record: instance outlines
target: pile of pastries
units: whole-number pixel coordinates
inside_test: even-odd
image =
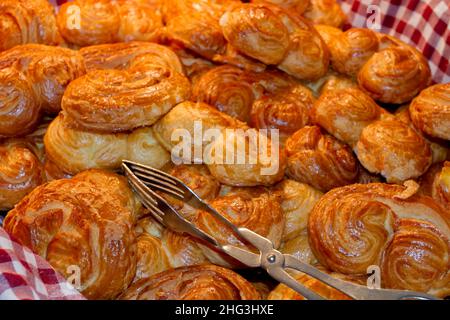
[[[128,159],[164,170],[179,178],[236,225],[247,227],[272,240],[276,247],[341,279],[365,285],[369,268],[379,267],[382,287],[420,291],[443,297],[450,295],[450,121],[450,84],[433,84],[428,63],[420,52],[398,39],[365,28],[342,29],[347,19],[334,0],[75,0],[60,7],[57,14],[47,0],[0,0],[0,211],[8,212],[2,226],[18,241],[46,259],[54,268],[69,278],[73,265],[80,268],[79,292],[90,299],[303,299],[288,287],[245,276],[242,265],[194,238],[166,229],[154,221],[120,174],[121,160]],[[171,153],[176,144],[172,139],[173,131],[183,128],[194,135],[194,122],[201,121],[203,129],[232,130],[237,138],[247,130],[252,131],[276,162],[272,175],[261,174],[267,163],[237,163],[205,162],[194,153],[181,154],[184,164],[173,164]],[[177,210],[221,243],[229,243],[253,250],[213,216],[174,199],[166,198]],[[292,273],[297,280],[328,299],[344,299],[348,297],[301,273]],[[279,129],[280,141],[274,150],[272,139],[258,129]],[[217,147],[235,148],[236,139],[228,139]],[[204,141],[192,141],[192,148],[204,146]]]

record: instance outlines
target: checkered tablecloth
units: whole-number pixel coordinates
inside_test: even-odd
[[[55,271],[44,259],[32,253],[29,249],[24,247],[12,240],[6,232],[0,226],[0,300],[38,300],[42,299],[61,300],[84,300],[83,296],[69,284],[65,280],[62,276]]]

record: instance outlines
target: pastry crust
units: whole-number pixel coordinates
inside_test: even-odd
[[[80,290],[88,299],[109,299],[115,297],[126,289],[133,279],[136,268],[136,246],[133,226],[134,220],[133,213],[128,210],[117,196],[116,186],[109,183],[98,183],[103,173],[99,171],[94,171],[96,184],[85,179],[91,175],[54,181],[37,188],[20,202],[7,216],[4,222],[5,230],[22,244],[28,247],[34,252],[44,258],[59,272],[67,277],[71,276],[73,272],[72,268],[78,268],[81,277]],[[114,179],[110,174],[106,174],[105,179]]]
[[[286,150],[288,158],[287,175],[295,180],[306,183],[321,191],[325,192],[334,188],[354,183],[357,181],[359,173],[359,164],[350,147],[334,138],[330,135],[324,134],[318,126],[307,126],[298,131],[287,140],[286,145]]]
[[[432,154],[430,146],[425,140],[410,127],[399,120],[392,119],[390,120],[382,120],[376,121],[363,129],[359,140],[356,146],[355,151],[362,165],[369,171],[373,173],[378,173],[384,176],[388,182],[401,182],[412,178],[416,178],[425,173],[432,163]]]
[[[363,185],[357,184],[335,189],[324,195],[315,206],[309,217],[308,230],[312,249],[321,264],[334,271],[352,275],[365,275],[369,266],[376,265],[381,268],[383,286],[427,292],[441,296],[448,294],[449,284],[449,264],[450,236],[449,213],[431,198],[413,194],[418,189],[412,184],[409,188],[395,185],[376,183]]]
[[[77,0],[62,5],[59,10],[57,17],[57,21],[60,32],[67,42],[81,47],[86,46],[107,43],[138,41],[144,41],[155,42],[159,41],[162,35],[163,24],[161,15],[155,10],[153,6],[142,1],[134,0],[98,1],[94,0]]]
[[[141,280],[131,286],[120,298],[123,300],[251,300],[260,299],[259,293],[255,289],[252,284],[233,271],[213,265],[201,265],[197,266],[183,267],[166,271],[155,275],[149,278]]]
[[[430,136],[447,140],[450,140],[450,83],[445,84],[437,84],[422,91],[412,102],[410,106],[410,113],[412,121],[416,127]]]
[[[56,46],[62,44],[63,40],[59,32],[56,22],[54,9],[47,0],[3,0],[0,4],[0,39],[2,40],[0,44],[0,51],[7,50],[21,44],[33,43],[51,45]]]
[[[339,28],[343,26],[347,19],[339,4],[336,0],[310,0],[310,4],[304,14],[304,17],[310,20],[315,24],[323,24],[328,25]]]

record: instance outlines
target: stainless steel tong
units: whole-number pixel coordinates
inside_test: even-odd
[[[436,300],[436,297],[422,293],[402,290],[380,289],[372,289],[335,278],[308,264],[302,262],[292,255],[284,254],[275,249],[271,241],[246,228],[236,226],[204,201],[194,192],[180,180],[162,171],[137,163],[126,160],[121,164],[131,186],[138,195],[144,205],[158,222],[174,231],[188,234],[207,242],[214,247],[246,265],[253,268],[260,267],[266,270],[271,277],[295,290],[307,299],[318,300],[323,300],[324,298],[304,286],[293,278],[285,269],[293,269],[304,273],[338,290],[351,298],[359,300],[404,300],[409,299]],[[254,253],[229,244],[222,245],[214,238],[201,230],[183,217],[155,190],[185,202],[197,209],[204,210],[208,212],[231,228],[237,235],[258,249],[260,253]]]

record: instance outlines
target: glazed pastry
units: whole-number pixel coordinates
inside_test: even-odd
[[[326,46],[314,28],[299,15],[289,13],[280,7],[268,4],[242,4],[233,7],[222,16],[220,23],[225,37],[229,43],[242,53],[266,64],[275,65],[280,69],[297,78],[304,80],[310,80],[319,78],[327,72],[329,55]]]
[[[296,181],[288,179],[286,179],[276,185],[276,189],[280,191],[282,195],[281,207],[285,217],[285,224],[282,239],[283,242],[294,238],[300,235],[304,231],[306,230],[309,213],[315,204],[321,197],[322,193],[306,184],[300,183]]]
[[[160,168],[170,160],[170,156],[166,150],[162,147],[156,139],[152,128],[144,128],[138,129],[130,133],[120,133],[116,134],[112,133],[93,133],[70,128],[66,123],[64,115],[60,114],[50,125],[44,138],[45,148],[48,159],[58,167],[65,173],[70,174],[75,174],[84,170],[92,168],[115,170],[120,168],[122,160],[126,159],[135,161],[155,167]]]
[[[211,141],[203,141],[201,135],[209,129],[242,128],[246,128],[245,124],[231,117],[204,103],[196,103],[187,101],[177,105],[172,109],[154,125],[154,132],[157,139],[172,155],[181,159],[180,163],[202,163],[204,150]],[[195,131],[200,138],[200,140],[196,140],[194,135]],[[186,143],[188,148],[185,153],[184,147]],[[200,152],[196,154],[195,150],[200,150]]]
[[[23,140],[18,140],[11,139],[0,144],[0,211],[12,209],[19,201],[35,188],[44,182],[43,166],[36,152],[36,147],[27,141]]]
[[[224,130],[219,134],[214,142],[207,146],[205,162],[212,175],[222,183],[234,186],[244,186],[248,187],[261,185],[268,186],[272,185],[282,180],[286,166],[286,156],[284,148],[280,148],[278,135],[266,135],[254,129],[247,130]]]
[[[450,83],[446,84],[437,84],[422,91],[412,102],[410,106],[410,113],[412,121],[416,127],[430,136],[447,140],[450,140]]]
[[[401,182],[409,179],[418,177],[424,173],[432,163],[432,155],[430,145],[418,134],[409,126],[398,120],[393,119],[391,120],[382,120],[376,121],[363,129],[359,140],[356,145],[355,151],[362,165],[369,171],[373,173],[378,173],[385,177],[388,182]]]
[[[162,51],[160,59],[155,59],[155,53],[136,55],[141,51],[133,52],[126,59],[122,59],[122,68],[89,71],[86,75],[71,82],[65,91],[62,101],[62,109],[68,123],[71,127],[89,131],[93,131],[105,133],[129,131],[144,126],[150,126],[177,104],[188,99],[190,95],[190,85],[188,79],[167,63],[167,53],[169,49],[153,43],[153,50]],[[121,45],[117,46],[111,45],[119,50],[118,54],[120,57],[123,53]],[[103,55],[104,47],[99,47],[99,56]],[[171,59],[178,59],[173,52]],[[149,44],[141,44],[146,48]],[[131,47],[136,45],[131,43]]]
[[[347,19],[340,6],[336,0],[310,0],[310,4],[304,14],[304,17],[310,20],[315,24],[323,24],[328,25],[339,28],[343,26]]]
[[[37,128],[41,115],[44,111],[53,114],[59,112],[63,94],[69,82],[84,74],[85,70],[82,56],[78,53],[69,49],[35,44],[26,44],[0,53],[0,137],[11,137],[29,134]]]
[[[342,36],[343,32],[341,29],[325,24],[315,24],[314,27],[317,31],[329,49],[331,46],[331,44],[334,39]]]
[[[299,235],[284,242],[280,245],[279,251],[283,253],[292,255],[296,258],[305,263],[312,264],[318,263],[314,255],[309,244],[308,233],[307,235],[307,230],[303,230]]]
[[[86,181],[87,176],[53,181],[37,188],[22,200],[13,210],[9,212],[4,222],[5,230],[9,233],[23,245],[29,247],[32,251],[46,259],[56,270],[67,277],[71,276],[78,268],[81,278],[79,290],[84,296],[90,299],[109,299],[115,297],[126,289],[134,277],[136,268],[136,240],[133,228],[134,218],[132,213],[123,204],[114,188],[110,188],[108,183],[103,184],[98,181],[102,174],[101,170],[96,172],[99,176],[95,177],[96,183]],[[111,175],[106,175],[105,179],[111,179]]]
[[[309,0],[257,0],[253,0],[250,2],[255,3],[271,3],[276,5],[282,7],[287,10],[293,11],[297,14],[302,15],[306,10],[309,6],[311,1]]]
[[[273,241],[275,248],[280,246],[284,224],[284,217],[280,205],[280,199],[278,194],[268,191],[263,188],[243,188],[224,196],[219,197],[209,202],[211,206],[237,226],[240,227],[245,227]],[[232,232],[229,227],[206,211],[199,211],[193,222],[199,228],[214,237],[221,244],[231,244],[252,251],[251,245],[243,243],[239,237]],[[241,266],[241,264],[229,256],[225,255],[206,245],[200,245],[206,256],[212,263],[228,267],[232,267]]]
[[[253,285],[239,275],[230,270],[212,265],[198,265],[200,266],[183,267],[170,270],[157,274],[149,278],[138,281],[125,291],[119,298],[123,300],[254,300],[260,298],[259,294],[253,286]]]
[[[421,188],[420,191],[425,195],[433,197],[435,200],[448,209],[450,209],[450,162],[446,161],[447,162],[438,163],[430,167],[430,168],[420,179]]]
[[[370,59],[366,62],[357,75],[359,85],[366,93],[376,100],[386,103],[402,104],[409,101],[430,84],[431,80],[431,75],[428,63],[422,54],[414,48],[396,39],[386,35],[379,35],[380,51],[372,55]]]
[[[7,50],[15,46],[23,44],[32,43],[43,44],[56,46],[63,43],[62,37],[59,33],[56,22],[54,9],[47,0],[2,0],[0,4],[0,39],[2,39],[0,46],[0,51]]]
[[[193,53],[176,45],[172,44],[171,48],[177,55],[179,59],[182,64],[185,74],[190,80],[194,90],[199,79],[203,74],[207,72],[215,66],[213,63],[208,60],[201,57],[197,56]]]
[[[287,175],[297,181],[306,183],[321,191],[325,192],[329,190],[337,187],[355,183],[358,177],[359,171],[359,164],[350,147],[331,136],[322,132],[319,126],[307,126],[298,131],[287,140],[286,145],[286,150],[288,158]]]
[[[449,294],[449,280],[450,220],[449,213],[431,198],[415,194],[418,188],[417,184],[410,182],[407,187],[379,183],[362,185],[357,184],[332,190],[322,197],[311,212],[309,218],[308,229],[310,244],[314,254],[322,265],[334,271],[352,275],[365,275],[369,266],[376,265],[381,268],[382,287],[403,289],[426,292],[440,296]]]
[[[340,140],[345,142],[351,146],[355,146],[363,129],[372,122],[379,119],[387,113],[380,107],[368,96],[363,92],[356,88],[345,88],[347,89],[325,90],[315,104],[313,111],[313,122],[319,125]]]
[[[144,41],[155,42],[159,41],[162,35],[163,24],[161,15],[151,5],[139,0],[118,0],[114,1],[110,0],[101,1],[89,0],[77,0],[62,5],[57,16],[57,21],[60,32],[66,41],[79,47],[107,43],[135,41]]]

